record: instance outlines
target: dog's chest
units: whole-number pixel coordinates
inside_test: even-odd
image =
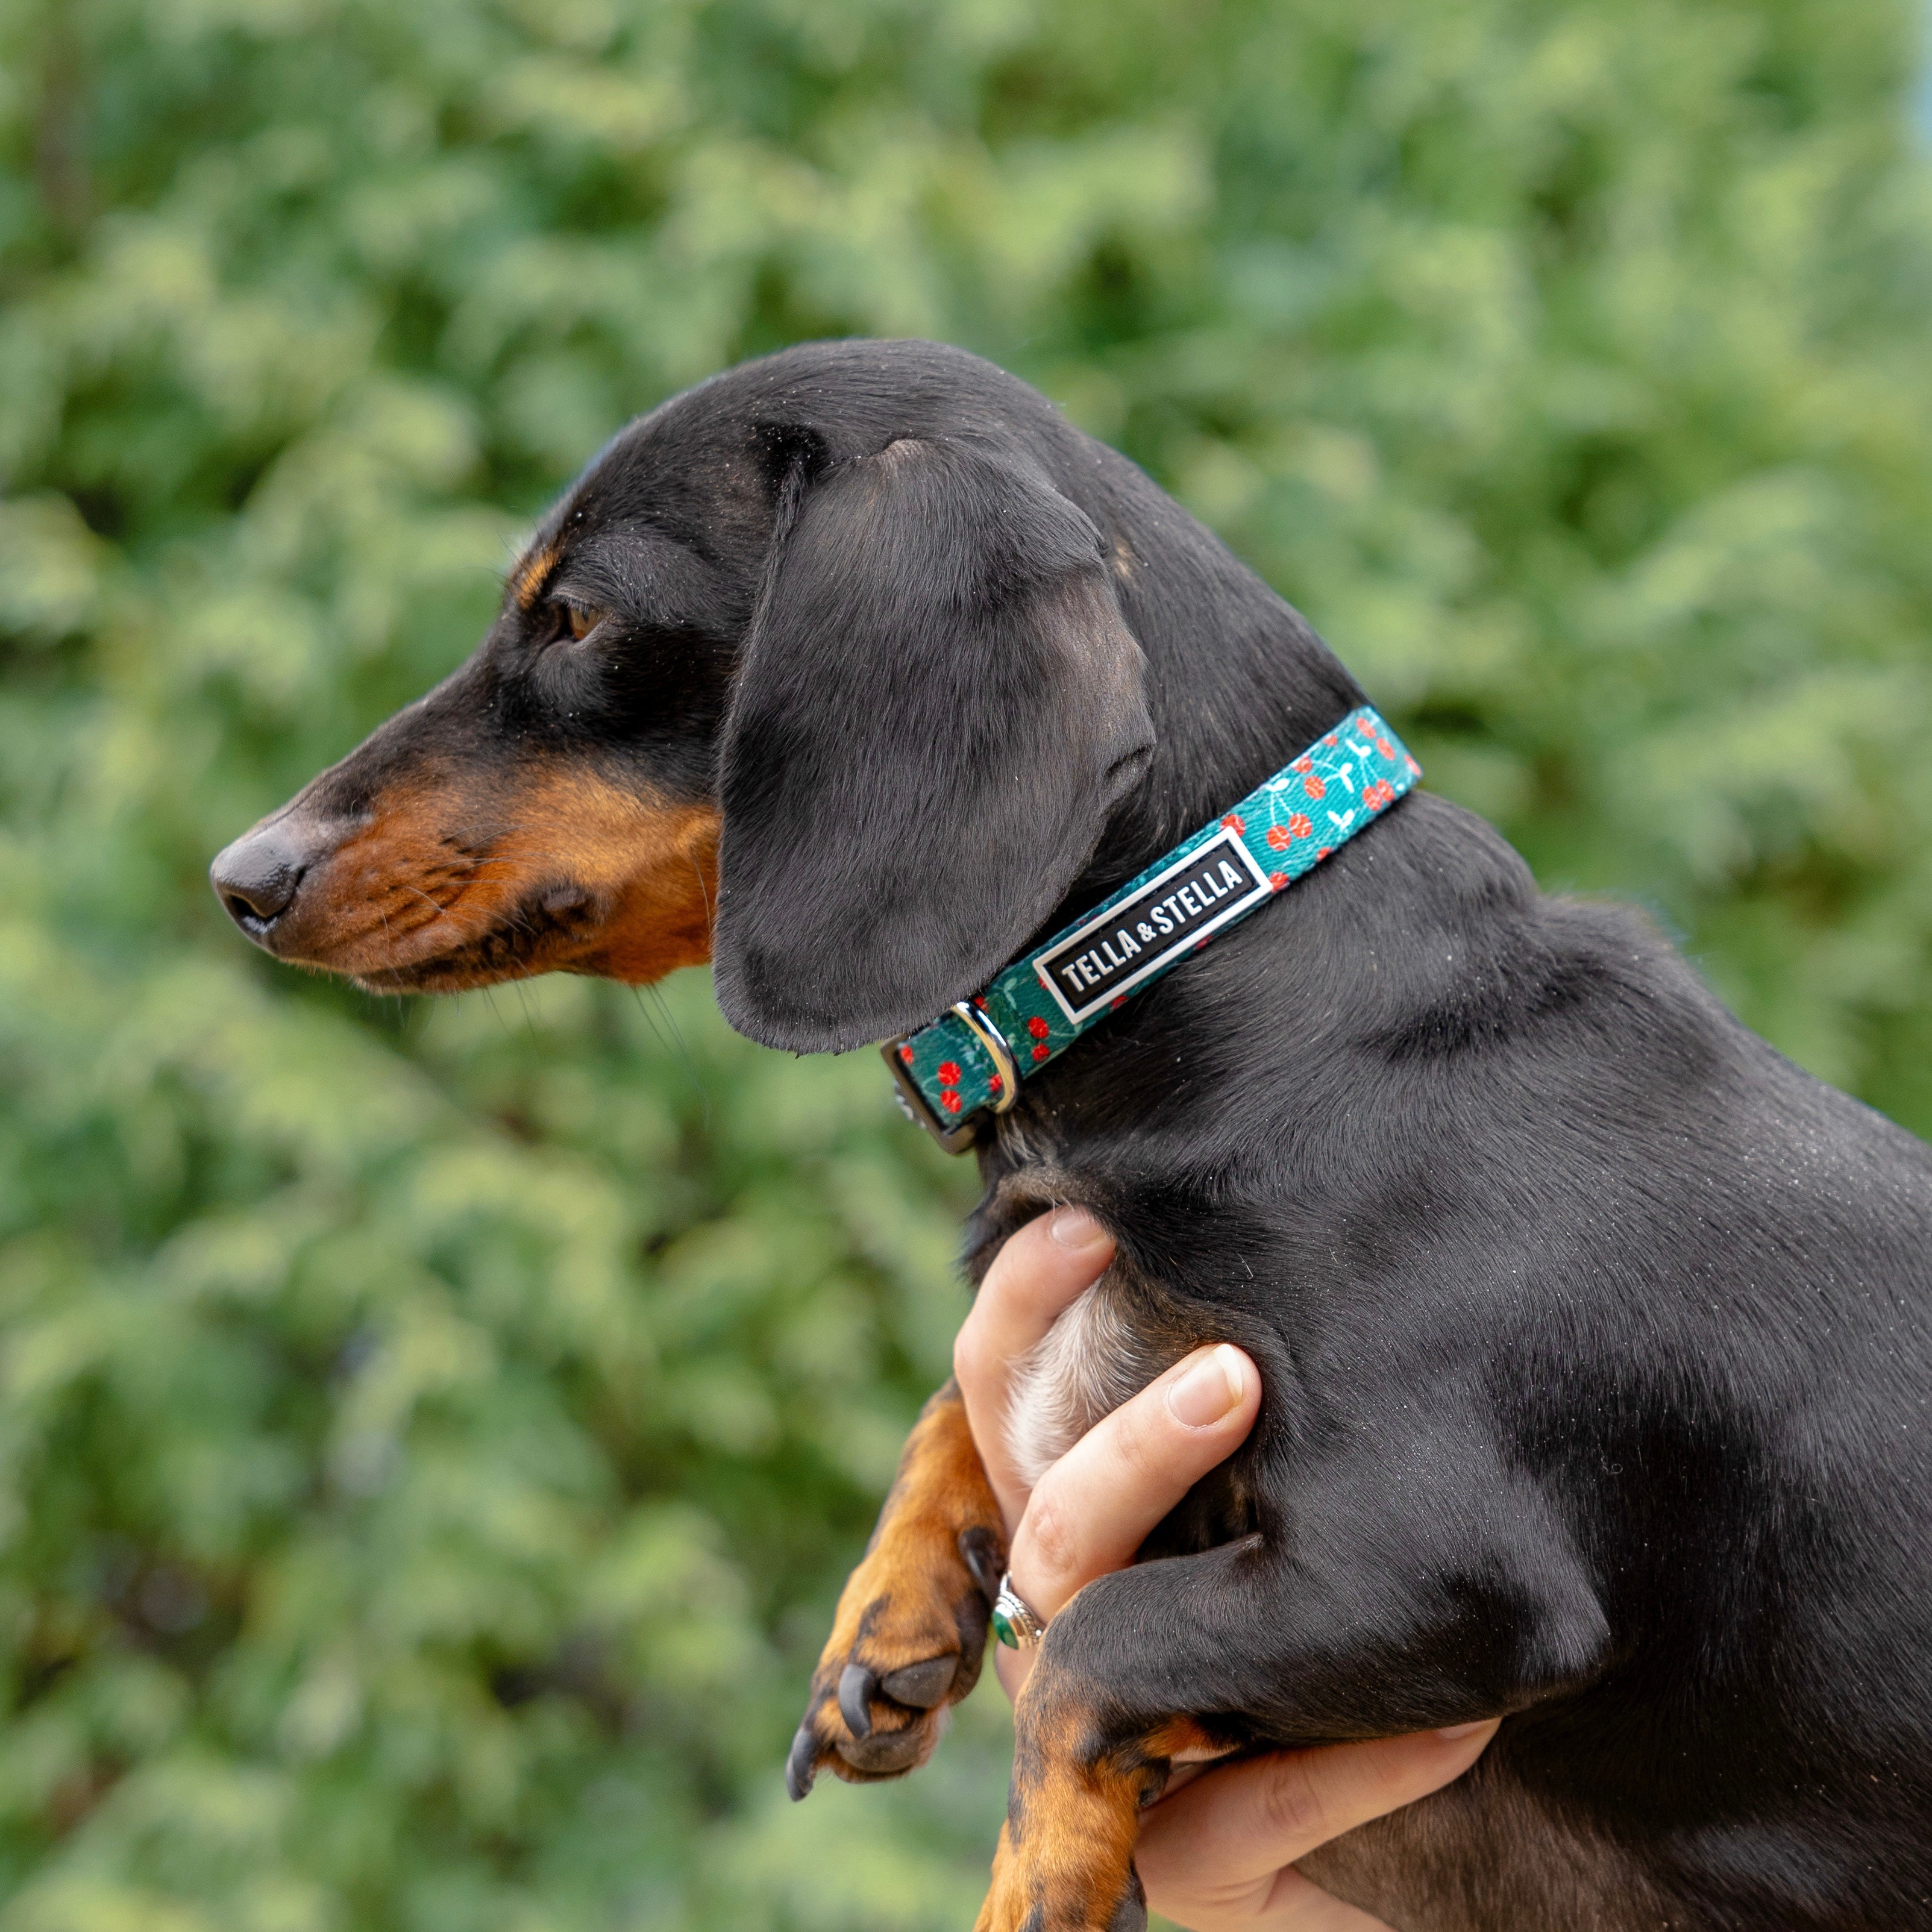
[[[1048,1334],[1019,1360],[1014,1372],[1006,1427],[1008,1450],[1022,1480],[1030,1486],[1084,1434],[1186,1352],[1172,1336],[1156,1337],[1142,1328],[1123,1288],[1111,1271],[1063,1312]]]

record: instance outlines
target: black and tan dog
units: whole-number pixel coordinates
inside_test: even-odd
[[[1792,1066],[1732,1020],[1661,940],[1626,913],[1539,897],[1520,860],[1480,820],[1420,793],[1043,1071],[985,1136],[970,1268],[1048,1202],[1084,1203],[1118,1235],[1120,1258],[1032,1374],[1019,1426],[1035,1460],[1191,1346],[1230,1340],[1263,1366],[1263,1416],[1244,1450],[1177,1511],[1142,1564],[1090,1586],[1054,1622],[1018,1709],[1016,1779],[982,1926],[1048,1932],[1131,1923],[1136,1816],[1176,1752],[1358,1738],[1509,1715],[1474,1773],[1436,1798],[1328,1846],[1310,1870],[1406,1932],[1932,1927],[1932,1153]],[[723,374],[625,430],[550,515],[470,662],[220,856],[213,882],[238,923],[276,956],[388,990],[440,992],[559,968],[641,982],[709,958],[730,1022],[774,1047],[838,1051],[918,1028],[1238,798],[1360,702],[1352,678],[1290,608],[1134,468],[985,362],[929,344],[850,343],[803,347]],[[791,1775],[889,1776],[919,1763],[979,1670],[1000,1526],[953,1393],[927,1407],[820,1667]]]

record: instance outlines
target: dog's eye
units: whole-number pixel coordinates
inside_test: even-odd
[[[584,607],[560,600],[554,635],[560,638],[566,632],[574,640],[580,641],[590,635],[604,620],[608,613],[601,608]]]

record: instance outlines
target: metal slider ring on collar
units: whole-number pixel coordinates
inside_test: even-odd
[[[992,1060],[1000,1081],[998,1096],[990,1103],[993,1114],[1004,1114],[1013,1106],[1017,1098],[1019,1082],[1016,1060],[1003,1035],[986,1013],[967,1001],[955,1002],[950,1010],[968,1028]]]

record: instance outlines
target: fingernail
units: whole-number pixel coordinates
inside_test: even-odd
[[[1106,1231],[1092,1214],[1078,1207],[1066,1207],[1056,1210],[1049,1218],[1048,1226],[1049,1238],[1058,1246],[1072,1252],[1090,1250],[1110,1239]]]
[[[1486,1728],[1489,1720],[1478,1720],[1438,1730],[1436,1735],[1441,1740],[1449,1742],[1460,1740]]]
[[[1220,1420],[1240,1403],[1245,1394],[1244,1364],[1238,1352],[1225,1344],[1213,1348],[1170,1387],[1167,1400],[1172,1414],[1186,1426],[1199,1428]]]

